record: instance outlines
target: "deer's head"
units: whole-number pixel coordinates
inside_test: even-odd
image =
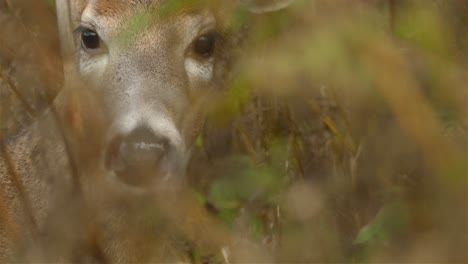
[[[104,109],[111,123],[105,132],[105,148],[102,152],[101,163],[105,170],[119,182],[133,188],[160,185],[164,182],[180,181],[190,155],[190,150],[203,123],[205,107],[210,94],[221,86],[229,70],[230,46],[235,45],[229,26],[228,13],[235,8],[242,8],[252,13],[270,12],[286,7],[292,0],[187,1],[169,0],[69,0],[57,0],[57,4],[62,43],[65,52],[74,53],[70,57],[79,76],[91,84],[89,89],[95,89],[95,94],[100,97]]]

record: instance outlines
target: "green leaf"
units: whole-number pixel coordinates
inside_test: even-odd
[[[386,206],[382,208],[373,220],[367,225],[360,230],[354,241],[354,244],[359,244],[368,243],[372,241],[387,240],[397,234],[405,231],[408,225],[409,213],[407,206],[401,202],[397,202]]]
[[[253,221],[254,221],[253,226],[253,233],[256,238],[260,238],[263,236],[265,228],[264,225],[263,219],[259,216],[257,217],[255,217]]]
[[[237,215],[237,210],[233,209],[223,209],[219,211],[218,218],[227,225],[232,227],[235,219],[236,219]]]
[[[199,134],[196,140],[196,146],[199,148],[203,148],[203,138],[201,134]]]
[[[202,193],[194,191],[193,194],[194,195],[196,200],[199,204],[204,205],[206,203],[206,199],[204,195]]]

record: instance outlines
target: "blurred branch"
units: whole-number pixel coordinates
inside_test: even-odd
[[[423,95],[420,90],[417,81],[412,77],[404,58],[398,49],[394,47],[390,39],[382,38],[378,38],[370,41],[367,51],[363,56],[363,59],[374,76],[377,88],[383,96],[396,116],[402,127],[422,149],[429,167],[434,168],[441,176],[453,165],[453,162],[458,162],[463,155],[459,148],[451,143],[444,136],[443,127],[437,118],[430,104]]]

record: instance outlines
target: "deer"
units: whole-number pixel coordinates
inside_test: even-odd
[[[254,16],[283,9],[292,4],[293,0],[182,1],[170,0],[56,0],[55,4],[63,59],[64,87],[49,109],[30,126],[14,137],[1,140],[0,169],[1,194],[0,199],[3,226],[0,230],[0,261],[71,261],[106,260],[111,262],[156,261],[150,253],[136,253],[144,250],[132,237],[131,231],[116,231],[140,222],[125,222],[123,215],[138,215],[140,206],[132,206],[118,209],[127,197],[140,197],[150,193],[176,194],[184,181],[185,170],[198,134],[202,128],[209,102],[218,91],[222,90],[231,73],[233,64],[246,35],[243,31],[230,30],[232,10],[241,9]],[[86,218],[79,214],[81,207],[75,200],[80,196],[91,204],[100,199],[107,205],[112,204],[116,209],[102,214],[97,231],[104,233],[102,241],[90,243],[101,244],[102,252],[98,253],[90,247],[79,246],[67,248],[83,230],[79,229],[72,230],[63,223],[69,222],[86,227]],[[147,229],[138,227],[139,234],[149,234]],[[76,92],[85,94],[77,103]],[[185,2],[181,8],[171,8]]]

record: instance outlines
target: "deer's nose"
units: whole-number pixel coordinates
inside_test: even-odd
[[[141,126],[127,134],[114,137],[110,142],[106,155],[106,168],[114,172],[119,179],[128,184],[140,187],[147,185],[154,181],[161,169],[162,164],[169,147],[169,141],[164,137],[157,135],[149,128],[145,126]]]

